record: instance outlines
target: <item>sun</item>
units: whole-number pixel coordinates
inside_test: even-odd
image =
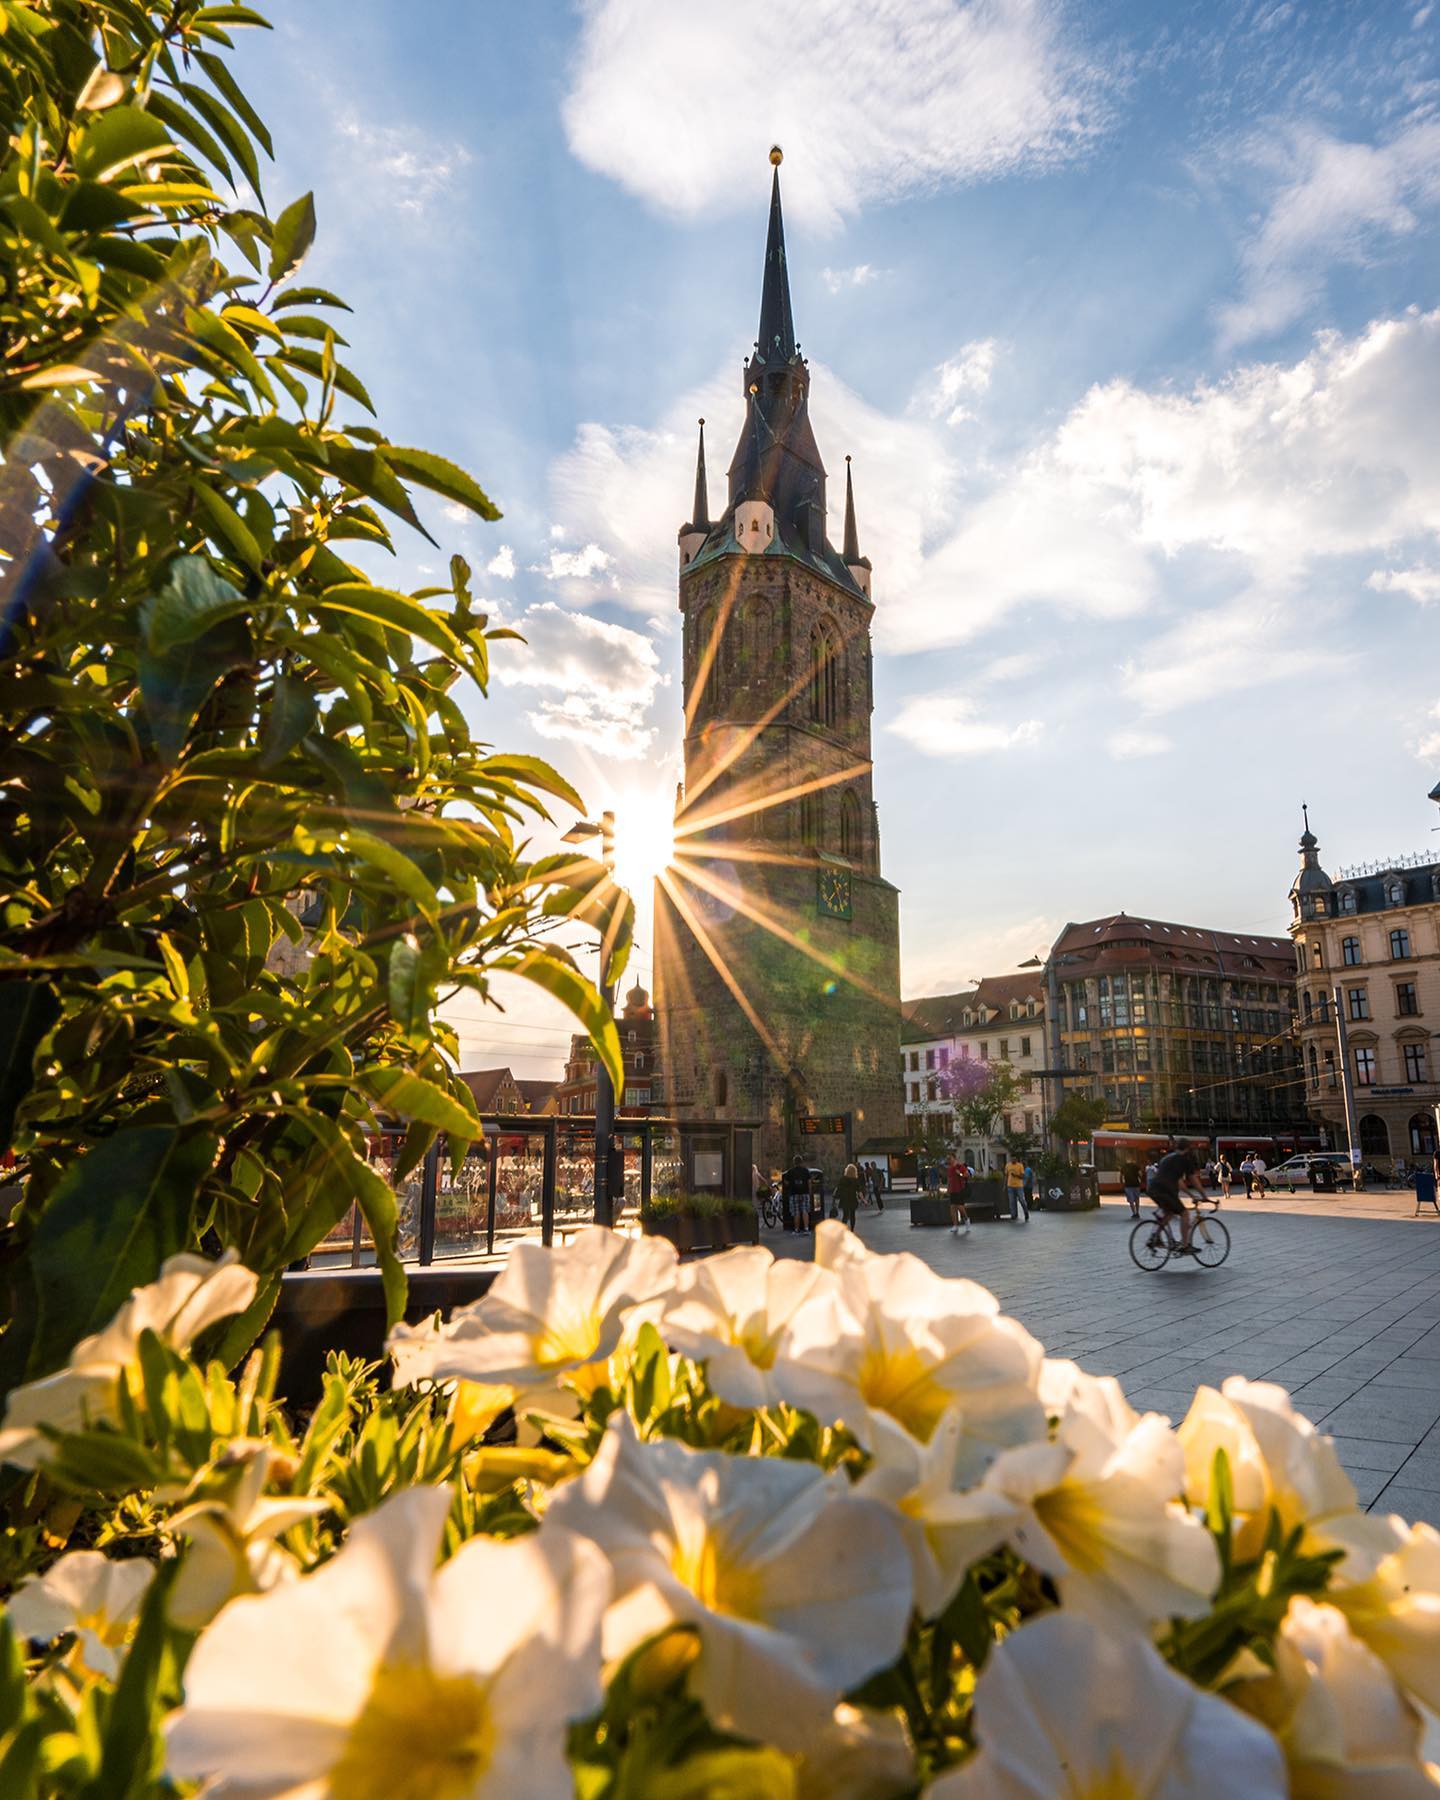
[[[615,792],[613,807],[615,815],[615,874],[617,882],[639,902],[648,902],[655,878],[673,861],[675,843],[673,786],[637,786]]]

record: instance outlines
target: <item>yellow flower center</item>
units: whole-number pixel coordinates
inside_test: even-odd
[[[1064,1482],[1036,1496],[1032,1503],[1037,1518],[1060,1550],[1069,1566],[1078,1573],[1092,1573],[1101,1568],[1104,1562],[1102,1527],[1105,1516],[1091,1489],[1083,1484]],[[1105,1797],[1110,1790],[1100,1789],[1097,1794]]]
[[[532,1339],[532,1353],[537,1365],[547,1368],[569,1363],[584,1362],[594,1355],[599,1345],[601,1320],[595,1312],[587,1310],[559,1315],[547,1320],[545,1328]]]
[[[78,1634],[90,1633],[108,1648],[117,1649],[123,1647],[134,1630],[137,1622],[134,1616],[118,1621],[102,1610],[77,1614],[71,1629]]]
[[[753,1323],[737,1335],[735,1342],[754,1366],[767,1371],[773,1368],[777,1354],[778,1334],[768,1333],[760,1323]]]
[[[445,1676],[426,1666],[398,1663],[379,1668],[370,1696],[352,1726],[341,1757],[330,1772],[328,1791],[333,1800],[462,1800],[480,1779],[494,1752],[494,1728],[487,1685],[471,1676]]]
[[[677,1541],[671,1559],[671,1568],[676,1577],[707,1610],[728,1616],[759,1619],[760,1585],[754,1573],[730,1559],[710,1535],[702,1531],[691,1538]]]
[[[866,1350],[857,1378],[860,1394],[870,1408],[888,1413],[916,1438],[927,1442],[952,1396],[934,1379],[932,1363],[911,1347],[895,1352],[882,1347]]]
[[[1112,1756],[1109,1766],[1103,1771],[1072,1782],[1066,1789],[1067,1800],[1145,1800],[1145,1796],[1125,1767],[1117,1750]]]

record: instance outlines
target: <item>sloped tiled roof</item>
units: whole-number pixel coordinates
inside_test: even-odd
[[[906,1043],[957,1035],[963,1028],[963,1013],[966,1008],[973,1006],[976,991],[968,990],[963,992],[901,1001],[901,1042]]]

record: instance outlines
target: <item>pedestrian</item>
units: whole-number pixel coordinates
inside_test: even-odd
[[[871,1163],[868,1170],[868,1177],[871,1195],[878,1212],[883,1214],[884,1210],[883,1194],[884,1180],[879,1165]]]
[[[969,1234],[971,1227],[965,1200],[965,1192],[968,1178],[965,1166],[952,1153],[946,1171],[951,1235]]]
[[[854,1163],[846,1165],[844,1172],[836,1182],[835,1199],[843,1224],[852,1231],[856,1230],[857,1211],[861,1184],[858,1167]]]
[[[808,1207],[808,1174],[800,1156],[796,1155],[782,1179],[782,1199],[783,1229],[790,1234],[800,1229],[799,1216],[803,1195],[804,1203]]]
[[[1267,1165],[1260,1153],[1256,1152],[1252,1160],[1253,1179],[1255,1188],[1261,1198],[1269,1191],[1270,1185],[1266,1179]]]
[[[1254,1158],[1252,1153],[1247,1152],[1239,1165],[1240,1172],[1245,1182],[1246,1197],[1250,1198],[1253,1194],[1254,1182]]]
[[[1024,1202],[1028,1219],[1030,1210],[1033,1205],[1036,1180],[1035,1171],[1027,1160],[1023,1170],[1024,1180]]]
[[[1024,1166],[1017,1156],[1012,1155],[1005,1165],[1004,1176],[1011,1221],[1018,1222],[1021,1209],[1023,1209],[1025,1223],[1029,1221],[1029,1208],[1024,1193],[1025,1177]]]
[[[1231,1198],[1231,1188],[1234,1172],[1232,1166],[1226,1157],[1222,1154],[1217,1160],[1215,1166],[1215,1175],[1223,1198],[1227,1200]]]
[[[1133,1157],[1122,1165],[1120,1173],[1126,1200],[1132,1218],[1138,1218],[1142,1180],[1140,1167]]]

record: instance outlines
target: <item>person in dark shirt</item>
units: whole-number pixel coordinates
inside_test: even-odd
[[[802,1214],[808,1214],[809,1198],[809,1175],[801,1157],[796,1155],[782,1179],[782,1194],[783,1224],[785,1231],[790,1232],[803,1229]]]
[[[1168,1152],[1156,1165],[1148,1187],[1149,1196],[1163,1213],[1180,1218],[1183,1255],[1189,1252],[1194,1213],[1186,1207],[1181,1197],[1181,1189],[1187,1189],[1203,1199],[1205,1191],[1199,1180],[1199,1159],[1193,1150],[1182,1147]]]
[[[1141,1188],[1141,1169],[1133,1157],[1122,1165],[1120,1173],[1126,1200],[1133,1218],[1138,1218]]]
[[[835,1194],[836,1204],[844,1224],[852,1231],[856,1230],[857,1212],[861,1186],[860,1169],[854,1164],[847,1164],[843,1173],[836,1182]]]

